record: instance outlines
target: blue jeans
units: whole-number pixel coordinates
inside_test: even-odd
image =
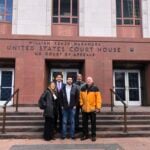
[[[70,123],[70,136],[71,138],[75,136],[75,117],[76,109],[72,108],[67,108],[69,109],[62,109],[62,137],[66,137],[67,127],[67,122],[69,119]]]

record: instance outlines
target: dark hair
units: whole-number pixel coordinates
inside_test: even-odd
[[[59,72],[56,76],[56,77],[60,75],[62,77],[64,76],[60,73]]]
[[[48,86],[52,84],[53,82],[56,86],[56,83],[54,81],[50,81],[48,84]]]
[[[71,76],[67,76],[67,80],[68,78],[72,78],[73,81],[73,77]]]

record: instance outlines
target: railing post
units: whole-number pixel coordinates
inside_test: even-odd
[[[115,94],[119,99],[121,103],[122,101],[122,103],[124,106],[124,132],[127,133],[128,132],[127,129],[127,106],[120,97],[120,96],[117,95],[116,92],[115,92],[111,89],[110,88],[111,94],[111,111],[113,111],[113,94]]]
[[[5,131],[6,117],[6,109],[7,105],[11,99],[16,95],[14,94],[18,94],[16,96],[16,112],[18,112],[18,108],[19,94],[19,89],[18,89],[14,92],[13,96],[12,94],[11,96],[4,105],[3,108],[4,109],[3,112],[3,116],[2,129],[2,133],[3,133],[7,132]],[[14,101],[13,104],[14,106]]]
[[[126,110],[127,108],[124,104],[124,131],[126,134],[127,130],[127,119]]]
[[[17,91],[16,100],[16,112],[18,112],[18,104],[19,94],[19,90]]]
[[[111,112],[113,112],[113,94],[110,88],[111,98]]]
[[[3,110],[4,108],[3,113],[3,122],[2,129],[2,133],[5,133],[5,128],[6,116],[6,106],[4,104]]]

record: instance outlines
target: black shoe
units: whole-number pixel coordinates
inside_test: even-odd
[[[66,137],[61,137],[62,140],[66,139],[64,138]]]
[[[56,140],[56,138],[54,137],[52,137],[51,140]]]
[[[80,128],[76,128],[75,131],[77,133],[81,132],[83,130]]]
[[[75,137],[71,137],[72,141],[73,140],[77,139]]]
[[[82,136],[80,140],[82,141],[88,139],[90,137],[88,136]]]
[[[43,139],[46,141],[50,141],[52,139]]]
[[[96,141],[96,137],[94,135],[91,139],[93,142]]]

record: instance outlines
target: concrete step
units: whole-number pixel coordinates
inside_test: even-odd
[[[6,132],[39,132],[43,131],[44,125],[43,123],[43,125],[29,126],[6,126]],[[122,131],[124,130],[124,126],[122,125],[97,125],[97,129],[95,130],[100,131]],[[150,131],[150,126],[148,125],[129,125],[127,126],[128,130],[129,131]],[[3,128],[0,128],[0,132],[2,129]],[[90,126],[89,124],[89,128],[90,130]]]
[[[27,115],[28,114],[24,115],[21,114],[11,115],[10,114],[6,116],[6,118],[8,121],[11,120],[44,120],[44,117],[41,115],[37,114],[36,116],[35,114],[31,115],[33,114]],[[97,120],[123,120],[124,118],[124,116],[122,115],[97,115]],[[150,115],[128,115],[127,118],[127,120],[150,120]],[[3,119],[3,116],[0,116],[0,121],[4,120]],[[82,116],[80,114],[79,119],[82,120]]]
[[[38,115],[34,115],[26,116],[28,115],[19,116],[21,115],[15,116],[8,116],[10,115],[6,116],[6,119],[9,120],[42,120],[45,118],[42,116]],[[120,115],[116,116],[109,115],[105,115],[103,116],[97,116],[97,118],[96,116],[97,120],[123,120],[124,118],[124,117]],[[127,118],[127,120],[150,120],[150,115],[143,115],[145,116],[140,115],[132,116],[133,115],[128,115]],[[4,119],[2,118],[4,117],[0,116],[0,121]],[[82,120],[82,118],[80,115],[79,119]]]
[[[44,120],[44,117],[42,116],[30,116],[24,115],[26,116],[6,116],[6,120],[8,121],[9,119],[9,121],[11,120],[15,121],[13,120]],[[3,119],[2,115],[1,117],[0,115],[0,121],[4,120]]]
[[[119,131],[98,131],[97,133],[97,137],[103,138],[118,137],[150,137],[150,131],[129,131],[126,133]]]
[[[42,125],[44,124],[44,120],[43,119],[41,120],[7,120],[6,122],[6,126],[14,126],[21,125],[19,126],[24,125],[29,126],[34,125],[32,126],[36,125],[34,126],[38,125]],[[97,120],[96,123],[98,125],[122,125],[124,124],[124,120],[122,119],[120,120]],[[133,124],[138,125],[142,125],[142,124],[146,125],[150,125],[150,120],[127,120],[127,124],[130,125],[135,125]],[[0,122],[0,126],[2,126],[2,119]],[[82,124],[81,120],[80,119],[80,124]],[[89,123],[90,125],[90,120]]]
[[[144,131],[130,131],[126,133],[125,133],[121,131],[97,131],[97,138],[103,138],[118,137],[150,137],[150,131],[142,132]],[[8,139],[12,138],[15,139],[13,138],[18,139],[42,139],[43,137],[43,132],[23,132],[25,133],[19,132],[8,132],[10,133],[0,134],[0,139]],[[77,136],[75,137],[79,138],[81,137],[81,133],[75,135]],[[60,138],[60,134],[56,134],[56,138]]]
[[[39,126],[41,125],[31,126],[6,126],[5,128],[7,133],[8,132],[39,132],[43,131],[44,125],[43,123],[43,125]],[[2,129],[3,128],[0,128],[0,132]]]
[[[29,112],[31,111],[27,112],[18,112],[12,111],[14,112],[8,112],[5,114],[11,116],[18,115],[22,115],[20,116],[25,115],[41,115],[42,117],[43,113],[44,112],[31,112],[33,111]],[[97,116],[101,115],[99,116],[108,115],[116,115],[114,116],[119,115],[123,115],[123,113],[124,115],[123,110],[120,112],[110,112],[106,111],[108,112],[102,111],[104,112],[97,113]],[[127,112],[127,115],[135,115],[133,116],[140,115],[144,115],[142,116],[146,115],[150,115],[150,111],[148,112]],[[0,116],[4,115],[3,114],[2,110],[0,113]]]
[[[114,126],[110,125],[97,125],[97,129],[95,130],[100,131],[123,131],[124,129],[124,125],[112,125]],[[128,131],[150,131],[150,126],[148,125],[128,125],[127,128]]]
[[[41,112],[18,112],[12,111],[14,112],[8,112],[5,114],[11,116],[18,115],[22,115],[20,116],[25,115],[30,115],[28,116],[33,115],[41,115],[42,117],[43,113]],[[4,115],[3,114],[3,112],[0,112],[0,116]]]
[[[23,132],[25,133],[19,132],[7,132],[3,134],[1,132],[0,135],[0,139],[12,139],[10,138],[17,139],[39,139],[43,138],[42,135],[43,137],[43,133],[41,132]]]
[[[123,133],[124,127],[123,112],[102,112],[97,114],[97,137],[101,138],[102,137],[137,137],[141,136],[146,137],[150,137],[150,112],[128,112],[127,115],[127,123],[128,133]],[[44,124],[44,120],[43,113],[41,112],[31,112],[27,111],[29,112],[17,112],[19,113],[13,112],[8,112],[6,116],[6,134],[1,134],[0,132],[0,139],[16,138],[21,139],[26,139],[24,138],[31,139],[37,139],[42,138]],[[0,114],[0,131],[2,128],[2,121],[3,117],[2,116],[2,111]],[[82,118],[80,113],[80,125],[81,127]],[[57,134],[56,137],[59,138],[61,134]],[[80,137],[80,133],[76,135],[78,136],[76,137]],[[89,123],[90,124],[90,120]],[[89,126],[90,129],[90,125]]]

